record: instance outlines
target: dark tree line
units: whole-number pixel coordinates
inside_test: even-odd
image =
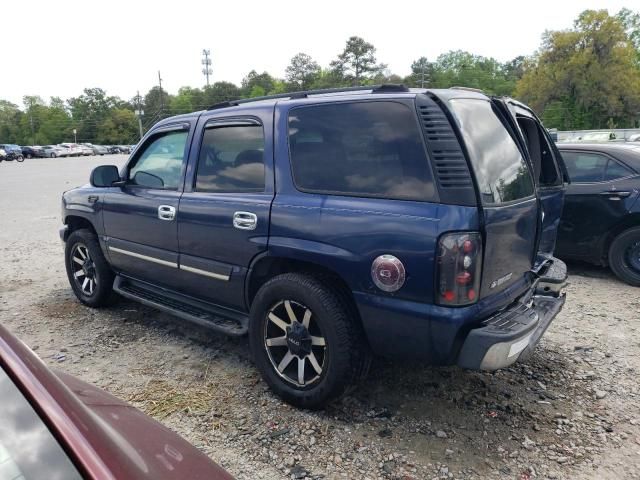
[[[47,144],[73,140],[73,129],[77,132],[78,141],[105,144],[134,143],[138,138],[138,123],[135,111],[141,108],[143,125],[146,130],[161,118],[203,109],[213,104],[232,100],[301,90],[387,83],[403,83],[412,87],[446,88],[452,86],[463,86],[481,89],[494,95],[512,95],[528,103],[541,114],[547,126],[561,129],[631,127],[640,126],[640,14],[625,9],[612,16],[606,10],[582,12],[569,30],[544,32],[541,48],[530,57],[520,56],[505,62],[464,51],[448,51],[431,61],[424,56],[414,60],[409,76],[402,77],[390,72],[385,64],[378,61],[375,47],[356,35],[347,40],[344,48],[325,69],[306,53],[299,53],[292,58],[283,78],[277,78],[266,72],[249,71],[239,86],[223,80],[202,88],[182,87],[174,95],[155,86],[143,96],[126,100],[109,95],[100,88],[85,89],[82,95],[65,100],[53,97],[47,101],[37,96],[24,96],[22,107],[0,99],[0,143]]]

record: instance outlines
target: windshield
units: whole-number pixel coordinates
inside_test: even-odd
[[[66,454],[47,427],[12,381],[0,367],[0,397],[2,404],[0,411],[0,478],[23,480],[38,480],[42,479],[55,480],[81,480],[80,475]]]

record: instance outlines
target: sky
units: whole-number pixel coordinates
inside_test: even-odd
[[[513,1],[455,1],[349,2],[345,0],[323,0],[319,2],[285,1],[125,0],[1,0],[3,21],[0,33],[0,97],[22,106],[23,95],[58,96],[64,99],[82,94],[84,88],[99,87],[124,99],[131,99],[138,89],[143,95],[157,83],[160,69],[164,88],[174,94],[182,86],[202,87],[205,83],[201,62],[203,49],[210,49],[213,61],[211,82],[226,80],[238,84],[252,68],[282,78],[292,56],[300,52],[307,53],[325,68],[343,49],[346,41],[352,35],[361,36],[377,48],[378,61],[387,64],[391,72],[404,76],[409,73],[411,62],[423,55],[432,60],[445,51],[460,49],[505,61],[520,55],[529,55],[538,50],[544,30],[569,29],[579,13],[586,9],[608,9],[612,15],[624,7],[640,12],[640,0],[538,0],[530,5]]]

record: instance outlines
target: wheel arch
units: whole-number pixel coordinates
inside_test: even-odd
[[[248,273],[245,285],[245,300],[249,310],[257,292],[262,285],[275,276],[286,273],[306,273],[323,279],[349,302],[359,326],[363,326],[359,311],[349,283],[335,270],[319,263],[290,256],[264,254],[255,259]]]
[[[69,235],[73,232],[80,229],[87,229],[97,236],[97,231],[92,222],[86,218],[82,216],[74,215],[68,215],[64,218],[64,222],[68,227],[64,240],[66,241]]]

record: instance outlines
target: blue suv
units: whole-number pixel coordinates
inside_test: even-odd
[[[400,85],[301,92],[219,104],[205,111],[165,119],[154,126],[137,146],[124,167],[100,166],[91,173],[91,184],[65,192],[61,201],[66,268],[71,286],[81,302],[95,308],[108,302],[113,292],[226,334],[249,335],[252,356],[265,381],[282,398],[298,407],[317,408],[342,394],[366,374],[372,355],[415,357],[434,364],[493,370],[527,357],[565,302],[566,266],[552,255],[562,208],[566,174],[560,155],[533,111],[510,98],[491,98],[478,91],[459,88],[440,90],[410,89]]]

